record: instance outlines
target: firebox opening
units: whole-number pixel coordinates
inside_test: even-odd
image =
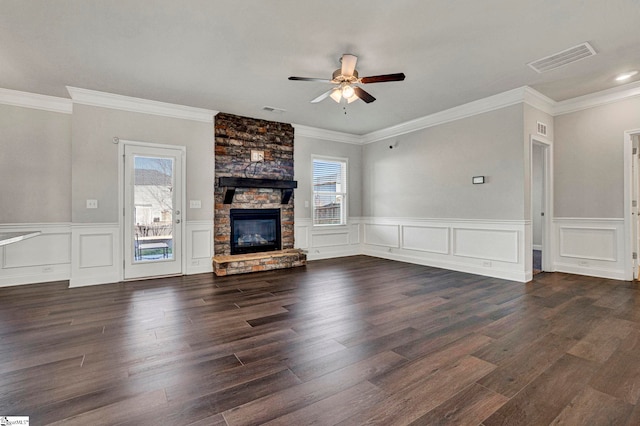
[[[230,209],[230,215],[231,237],[231,254],[241,254],[280,250],[281,248],[281,230],[280,209]]]

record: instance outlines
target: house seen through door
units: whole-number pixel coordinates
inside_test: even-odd
[[[183,153],[181,149],[164,148],[126,144],[124,150],[124,243],[124,278],[129,279],[165,275],[182,274],[182,209]]]

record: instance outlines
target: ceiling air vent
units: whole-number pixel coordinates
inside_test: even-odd
[[[539,73],[541,73],[553,70],[578,61],[585,58],[596,55],[596,52],[590,44],[585,42],[584,43],[562,51],[547,57],[526,64]]]

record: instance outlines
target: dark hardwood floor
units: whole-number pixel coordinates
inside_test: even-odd
[[[218,278],[210,274],[68,289],[66,282],[0,288],[0,415],[30,415],[31,424],[100,425],[130,424],[135,425],[365,424],[468,425],[640,425],[640,284],[562,274],[538,274],[533,282],[526,284],[362,256],[310,262],[303,268]]]

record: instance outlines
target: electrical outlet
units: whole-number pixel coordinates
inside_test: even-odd
[[[48,273],[53,272],[54,268],[51,266],[46,266],[42,268],[42,272],[44,273]]]
[[[579,261],[579,265],[582,266],[589,266],[589,263],[590,262],[586,261],[582,260],[584,261]]]
[[[490,261],[483,261],[483,267],[490,267],[492,266],[492,262]]]
[[[201,208],[201,200],[190,200],[190,208],[194,209],[198,209]]]
[[[86,208],[89,209],[97,209],[98,207],[98,200],[94,199],[87,199],[86,202]]]
[[[199,266],[199,260],[195,259],[194,258],[191,262],[191,265],[194,266]]]

